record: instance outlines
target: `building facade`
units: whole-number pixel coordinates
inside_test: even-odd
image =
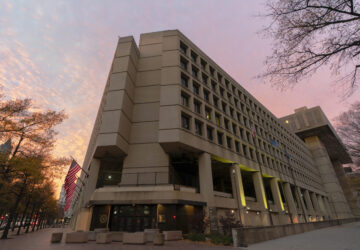
[[[291,125],[296,116],[278,119],[229,75],[178,30],[141,34],[138,47],[132,36],[119,39],[93,130],[83,166],[90,177],[81,176],[86,184],[75,207],[74,228],[86,230],[107,227],[111,230],[128,231],[139,231],[145,228],[180,229],[186,232],[199,229],[205,221],[205,226],[212,231],[222,231],[221,218],[235,218],[239,224],[247,226],[258,226],[317,221],[353,217],[348,205],[335,167],[341,168],[341,164],[351,161],[339,139],[335,136],[343,155],[339,157],[326,149],[326,141],[314,134],[302,137]],[[326,123],[331,127],[325,116]]]

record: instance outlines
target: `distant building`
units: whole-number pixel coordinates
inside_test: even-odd
[[[141,34],[139,47],[131,36],[119,39],[93,130],[83,166],[90,175],[85,180],[86,184],[75,207],[75,228],[85,230],[108,227],[112,230],[127,231],[139,231],[145,228],[180,229],[187,232],[193,228],[196,219],[205,217],[209,219],[209,230],[221,231],[220,216],[233,212],[244,226],[262,226],[349,218],[353,217],[344,193],[349,191],[342,181],[344,173],[341,165],[352,161],[320,107],[296,110],[295,114],[278,119],[274,115],[178,30]]]

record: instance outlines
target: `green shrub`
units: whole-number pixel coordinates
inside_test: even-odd
[[[191,233],[189,234],[185,234],[184,237],[186,239],[188,239],[192,241],[205,241],[206,239],[205,240],[205,235],[201,233]]]

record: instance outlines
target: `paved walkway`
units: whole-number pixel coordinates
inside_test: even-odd
[[[178,249],[194,250],[209,249],[213,250],[222,249],[230,250],[238,248],[219,246],[215,246],[204,243],[195,243],[184,241],[166,242],[164,246],[153,246],[152,244],[142,245],[126,245],[116,242],[106,245],[100,245],[93,242],[89,242],[85,244],[64,244],[64,238],[61,244],[50,244],[50,233],[65,230],[60,228],[50,229],[44,229],[39,231],[18,236],[11,236],[11,239],[5,240],[0,240],[0,249],[4,250],[86,250],[115,249],[132,250],[161,250],[169,249],[173,250]],[[306,233],[291,236],[252,245],[247,248],[249,250],[295,250],[343,250],[360,250],[360,222],[340,226],[327,228]]]

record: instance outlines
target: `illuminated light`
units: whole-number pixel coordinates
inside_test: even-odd
[[[287,124],[290,122],[287,120],[284,122]]]
[[[218,156],[212,155],[212,159],[219,161],[223,163],[234,163],[234,162],[220,157]]]
[[[174,215],[171,217],[175,220],[176,219],[176,215]]]
[[[231,212],[233,215],[235,211],[233,210],[231,210]]]
[[[2,221],[4,218],[4,216],[2,216],[1,219]]]
[[[108,179],[112,179],[112,176],[110,175],[109,174]]]
[[[246,211],[246,214],[250,213],[248,212],[250,211]]]
[[[250,210],[250,207],[246,207],[247,210]]]
[[[257,215],[261,214],[259,213],[261,212],[256,212]]]

